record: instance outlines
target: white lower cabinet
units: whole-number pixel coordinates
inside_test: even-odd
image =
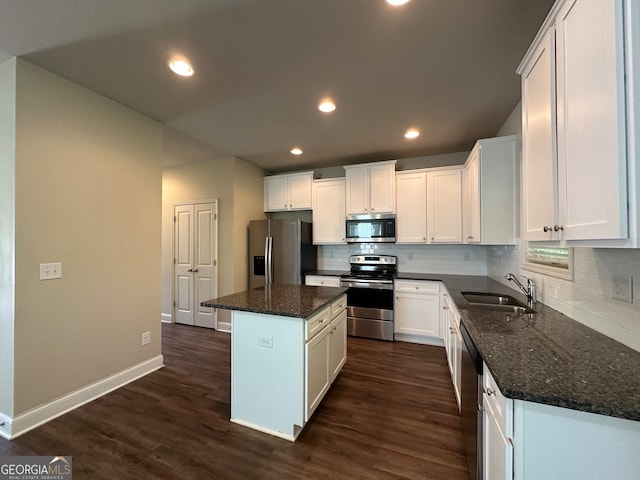
[[[342,296],[339,300],[333,303],[325,316],[315,317],[307,321],[307,339],[305,346],[305,421],[308,421],[342,368],[346,361],[347,330],[346,325],[346,296]]]
[[[513,478],[513,448],[510,439],[506,438],[500,429],[496,419],[492,414],[489,409],[485,408],[483,415],[484,452],[483,459],[483,467],[484,473],[483,478],[486,480],[507,480]]]
[[[570,479],[593,480],[611,479],[622,480],[637,480],[640,469],[640,458],[637,454],[640,444],[640,422],[504,397],[485,363],[483,367],[483,480],[563,480]]]
[[[337,376],[346,362],[347,348],[347,317],[346,310],[342,310],[342,312],[334,319],[330,325],[329,340],[329,361],[330,381],[332,382]]]
[[[440,282],[403,280],[396,280],[394,284],[395,299],[394,304],[394,340],[411,341],[417,343],[433,343],[442,344],[440,337]]]
[[[460,315],[444,286],[443,287],[442,302],[443,322],[444,330],[443,334],[445,345],[447,362],[449,367],[450,372],[459,411],[461,407],[461,367],[462,345],[462,338],[460,330]]]
[[[513,437],[513,400],[507,398],[502,395],[486,365],[484,365],[483,384],[483,465],[483,480],[511,480],[513,476],[513,447],[511,438]]]

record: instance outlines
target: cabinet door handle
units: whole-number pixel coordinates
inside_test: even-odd
[[[444,310],[448,310],[448,307],[447,306],[443,306],[442,309]]]
[[[562,231],[564,230],[564,226],[554,225],[553,229],[556,233],[558,231]]]
[[[192,270],[194,271],[192,272],[197,273],[199,271],[198,268],[196,268]]]
[[[495,391],[493,389],[489,388],[487,388],[486,391],[487,396],[490,396],[495,395]]]
[[[547,226],[545,226],[544,225],[543,230],[545,233],[551,231],[551,227]]]

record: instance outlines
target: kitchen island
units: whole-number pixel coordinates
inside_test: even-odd
[[[292,441],[296,439],[337,376],[346,361],[346,288],[275,284],[202,302],[202,306],[232,310],[231,379],[231,421],[273,435]]]

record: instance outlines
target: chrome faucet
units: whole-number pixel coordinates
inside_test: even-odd
[[[536,294],[535,285],[534,281],[530,278],[522,276],[527,280],[527,288],[520,282],[515,274],[511,273],[507,273],[504,278],[509,281],[513,281],[527,297],[529,306],[535,305],[536,301]]]

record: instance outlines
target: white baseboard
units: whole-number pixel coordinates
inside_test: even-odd
[[[0,414],[0,424],[4,423],[0,428],[0,436],[11,440],[45,423],[123,386],[163,367],[163,356],[159,355],[153,358],[79,389],[55,400],[32,409],[13,418]]]
[[[222,332],[231,333],[231,323],[229,322],[224,322],[218,321],[216,330]]]
[[[161,322],[166,323],[173,323],[172,315],[167,313],[161,313]]]

